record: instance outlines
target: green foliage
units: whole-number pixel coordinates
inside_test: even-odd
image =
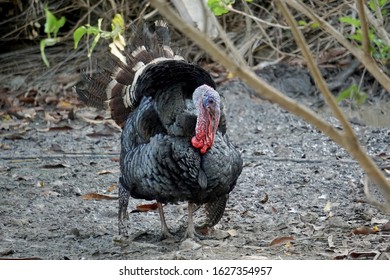
[[[226,8],[230,5],[234,4],[235,1],[233,0],[208,0],[207,4],[208,6],[214,14],[214,15],[219,16],[227,13],[230,11]]]
[[[307,27],[309,25],[306,21],[302,20],[300,20],[297,22],[298,26]],[[313,22],[310,24],[310,28],[315,29],[320,27],[320,24],[317,22]]]
[[[381,14],[383,15],[381,16],[386,16],[388,14],[388,10],[383,7],[387,4],[388,0],[377,0]],[[376,13],[376,9],[375,2],[374,0],[370,0],[369,3],[369,5],[370,9]]]
[[[385,44],[381,39],[377,38],[376,34],[374,29],[369,29],[369,37],[371,49],[371,53],[374,59],[376,59],[384,63],[390,59],[390,46]],[[361,45],[363,39],[360,20],[350,17],[339,17],[339,22],[346,23],[355,27],[355,33],[349,36],[348,38],[355,41]],[[387,0],[378,0],[379,4],[386,4]],[[375,5],[372,0],[370,2],[370,6]]]
[[[229,10],[228,8],[232,6],[235,2],[235,0],[208,0],[207,4],[210,9],[214,14],[214,15],[219,16],[225,14],[229,12]],[[254,0],[244,0],[247,2],[251,2]]]
[[[355,84],[353,84],[347,88],[339,93],[340,94],[336,97],[336,101],[339,102],[349,99],[353,101],[357,105],[359,106],[363,104],[366,100],[368,96],[366,93],[359,91],[359,89],[357,85]]]
[[[88,57],[90,57],[100,38],[107,39],[111,39],[116,46],[124,46],[124,41],[122,35],[124,31],[125,27],[123,18],[120,14],[116,14],[113,19],[111,23],[111,31],[106,31],[101,29],[102,19],[103,18],[99,18],[98,21],[97,26],[92,26],[88,24],[80,27],[76,29],[73,35],[74,43],[74,48],[76,49],[81,39],[85,34],[95,36],[89,48],[88,53]]]
[[[57,34],[60,28],[63,27],[66,21],[65,17],[60,17],[62,18],[58,19],[49,11],[47,4],[46,4],[44,8],[46,21],[44,27],[44,31],[47,35],[47,38],[41,40],[40,43],[40,47],[41,55],[42,59],[47,67],[50,67],[50,64],[45,54],[45,48],[48,46],[52,46],[59,42],[60,40],[61,39],[57,37]]]

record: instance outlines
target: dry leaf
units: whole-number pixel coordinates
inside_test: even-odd
[[[153,203],[151,204],[147,204],[137,205],[136,208],[138,211],[143,212],[153,211],[157,209],[158,208],[157,203]]]
[[[390,160],[390,155],[388,155],[384,152],[381,153],[377,156],[379,157],[383,160]]]
[[[58,164],[48,164],[41,166],[41,168],[50,169],[65,168],[67,168],[71,166],[64,164],[60,163]]]
[[[82,195],[82,198],[85,200],[115,200],[119,198],[116,196],[112,196],[106,195],[95,193],[90,193]]]
[[[335,247],[334,244],[333,239],[333,235],[329,235],[328,238],[328,244],[329,248],[334,248]]]
[[[101,175],[108,174],[112,174],[112,171],[108,170],[104,170],[100,171],[96,174]]]
[[[58,102],[56,107],[61,110],[71,110],[73,107],[74,106],[70,103],[66,101],[60,101]]]
[[[324,208],[324,212],[329,212],[331,209],[331,202],[328,200]]]
[[[50,127],[49,130],[52,131],[61,131],[72,130],[73,128],[69,126],[65,125],[64,126]]]
[[[111,192],[117,188],[117,185],[116,184],[112,184],[109,188],[108,186],[107,192]]]
[[[278,237],[271,241],[270,246],[277,246],[282,245],[287,243],[291,243],[289,242],[294,240],[294,238],[293,237],[286,236],[282,237]]]
[[[364,258],[372,258],[376,256],[376,255],[380,253],[376,251],[372,251],[374,252],[352,252],[348,255],[352,258],[354,258],[354,259],[363,257]]]
[[[378,232],[379,230],[380,229],[376,226],[373,228],[368,227],[364,226],[363,227],[359,227],[355,229],[354,229],[350,232],[355,235],[365,235],[374,234]]]
[[[61,121],[61,117],[60,115],[47,112],[45,112],[44,115],[44,119],[49,122],[56,123],[60,122]]]

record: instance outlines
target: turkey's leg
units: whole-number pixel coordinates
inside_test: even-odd
[[[119,235],[128,235],[127,226],[124,221],[124,220],[128,221],[129,217],[127,210],[129,201],[130,193],[123,184],[122,182],[122,178],[120,178],[119,181],[119,189],[118,193],[119,199],[118,198],[119,203],[118,220],[119,224],[118,222]]]
[[[195,231],[195,228],[193,218],[193,213],[195,209],[195,204],[191,202],[188,202],[188,224],[187,229],[184,235],[184,239],[188,238],[195,239],[202,239],[202,236]]]
[[[160,219],[161,225],[161,240],[171,238],[173,238],[173,236],[169,231],[168,226],[167,226],[164,213],[162,203],[158,202],[157,201],[157,205]]]

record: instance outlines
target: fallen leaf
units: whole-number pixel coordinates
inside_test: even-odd
[[[108,186],[107,192],[111,192],[117,188],[117,185],[116,184],[112,184],[109,188]]]
[[[118,196],[112,196],[106,195],[95,193],[90,193],[82,195],[82,198],[85,200],[114,200],[118,199]]]
[[[71,110],[73,107],[74,106],[70,103],[66,101],[60,101],[58,102],[56,107],[61,110]]]
[[[110,174],[112,174],[112,171],[108,170],[103,170],[96,173],[99,175]]]
[[[265,197],[261,200],[260,199],[260,203],[264,204],[268,201],[269,197],[267,193],[265,193]]]
[[[289,242],[294,240],[294,238],[293,237],[285,236],[281,237],[278,237],[271,241],[270,246],[277,246],[282,245],[287,243],[291,243]]]
[[[390,155],[388,155],[384,152],[381,153],[377,156],[379,157],[383,160],[390,160]]]
[[[368,227],[364,226],[363,227],[359,227],[352,230],[351,233],[355,235],[366,235],[378,233],[379,229],[377,226],[373,228]]]
[[[351,252],[349,255],[350,257],[355,259],[358,258],[372,258],[376,256],[376,255],[380,253],[376,251],[371,251],[373,252]]]
[[[44,185],[44,181],[38,181],[36,185],[38,187],[44,187],[45,183]]]
[[[324,212],[329,212],[331,209],[331,202],[328,200],[324,208]]]
[[[50,129],[48,130],[53,131],[61,131],[72,130],[73,128],[67,125],[63,125],[65,126],[50,127]]]
[[[333,235],[329,235],[328,238],[328,244],[329,248],[334,248],[335,247],[334,244],[333,239]]]
[[[25,139],[25,138],[22,133],[13,133],[15,134],[1,135],[5,138],[3,139],[12,140],[18,140]]]
[[[157,210],[158,206],[157,207],[157,203],[154,203],[150,204],[146,204],[138,205],[137,204],[136,209],[141,212],[146,212],[150,211]]]
[[[65,165],[65,164],[60,163],[58,164],[46,164],[42,166],[41,167],[41,168],[50,169],[65,168],[71,167],[69,165]]]
[[[44,119],[49,122],[56,123],[60,122],[61,121],[61,117],[57,114],[49,113],[50,112],[45,112],[44,115]]]

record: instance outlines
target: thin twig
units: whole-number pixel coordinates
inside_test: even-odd
[[[362,37],[363,51],[364,51],[366,55],[370,55],[370,42],[368,28],[365,11],[364,7],[365,7],[363,0],[356,0],[356,3],[358,11],[360,22],[362,33]]]

